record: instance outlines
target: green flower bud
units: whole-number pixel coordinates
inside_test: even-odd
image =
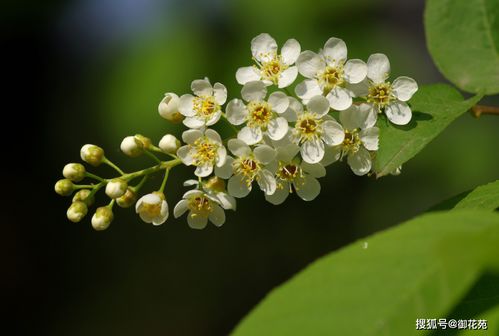
[[[68,163],[63,169],[63,176],[68,179],[74,182],[79,182],[84,179],[86,170],[85,171],[85,167],[82,164],[78,163]]]
[[[185,117],[180,113],[178,109],[179,97],[174,93],[165,93],[165,95],[158,107],[158,111],[161,116],[165,119],[172,122],[177,123],[181,122]]]
[[[126,208],[130,207],[136,202],[137,198],[137,194],[130,188],[128,188],[125,194],[115,200],[119,207]]]
[[[181,146],[181,142],[174,136],[170,134],[166,134],[168,135],[163,136],[159,144],[160,149],[165,153],[170,154],[175,154],[180,146]]]
[[[104,150],[96,145],[86,144],[81,148],[80,155],[82,160],[92,165],[93,166],[99,166],[102,162],[104,158]]]
[[[120,147],[123,153],[131,157],[137,157],[144,153],[144,146],[142,142],[135,137],[133,136],[126,136],[121,143]]]
[[[114,199],[120,197],[125,194],[125,193],[127,189],[128,185],[126,181],[120,178],[116,178],[108,182],[106,186],[105,192],[110,198]]]
[[[85,189],[81,189],[75,194],[72,201],[75,202],[76,202],[80,201],[86,203],[87,206],[91,206],[94,202],[94,198],[93,194],[90,198],[89,195],[91,194],[91,190]]]
[[[74,185],[72,181],[68,179],[61,179],[55,184],[55,188],[56,193],[62,196],[70,196],[74,189]]]
[[[103,206],[105,207],[101,207],[97,208],[96,212],[93,216],[91,221],[92,225],[92,226],[95,230],[100,231],[107,229],[112,221],[114,217],[112,210],[107,206]]]
[[[88,209],[87,205],[84,202],[80,201],[76,201],[78,202],[73,202],[67,211],[67,217],[70,221],[75,222],[79,222],[84,218],[87,213]]]

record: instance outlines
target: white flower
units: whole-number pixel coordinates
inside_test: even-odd
[[[288,39],[281,49],[281,55],[277,54],[278,47],[276,41],[268,34],[264,33],[255,37],[251,42],[251,49],[253,58],[257,64],[253,66],[239,68],[236,73],[236,78],[239,84],[245,85],[247,82],[261,80],[267,85],[275,84],[280,88],[284,88],[293,83],[297,76],[298,72],[296,66],[292,66],[299,56],[301,49],[300,44],[294,39]]]
[[[226,87],[222,84],[217,82],[212,86],[207,78],[204,79],[194,80],[191,85],[191,89],[196,96],[190,94],[186,94],[180,97],[178,109],[180,113],[186,117],[183,122],[188,128],[200,128],[204,126],[209,126],[215,124],[220,118],[222,114],[221,107],[226,101],[227,97],[227,92]]]
[[[187,145],[180,147],[177,152],[177,156],[181,159],[184,164],[188,166],[192,165],[196,166],[195,174],[200,177],[204,177],[208,176],[212,173],[215,165],[215,173],[217,176],[224,177],[228,174],[231,175],[226,170],[231,168],[226,166],[227,157],[227,153],[219,134],[215,131],[207,128],[204,132],[200,130],[191,130],[185,131],[182,135],[182,139]]]
[[[310,164],[299,159],[297,155],[301,149],[295,144],[289,144],[285,146],[277,148],[277,156],[270,169],[274,172],[277,183],[277,188],[273,195],[265,195],[266,200],[275,205],[282,204],[294,189],[300,198],[306,201],[310,201],[316,198],[320,192],[320,185],[316,178],[325,176],[326,172],[324,167],[320,163]]]
[[[225,182],[224,180],[216,176],[213,176],[207,181],[200,182],[196,180],[188,180],[184,182],[184,186],[194,186],[198,189],[202,188],[208,195],[216,200],[226,210],[230,209],[236,211],[236,202],[235,198],[227,193]]]
[[[231,139],[228,143],[228,148],[236,157],[232,162],[234,174],[228,181],[228,190],[229,194],[235,197],[240,198],[247,196],[251,190],[253,181],[257,182],[260,188],[265,194],[270,195],[274,193],[276,189],[276,181],[273,175],[265,166],[274,160],[276,153],[274,149],[267,145],[259,145],[253,150],[244,142],[238,139]]]
[[[304,161],[311,164],[318,163],[323,159],[325,150],[325,145],[332,146],[340,144],[343,140],[344,136],[343,130],[340,124],[336,122],[333,118],[327,115],[329,108],[329,102],[324,96],[315,96],[308,102],[306,111],[302,109],[301,105],[296,105],[297,119],[294,129],[292,131],[292,141],[300,146],[300,152]]]
[[[317,54],[311,51],[305,51],[301,53],[297,61],[298,71],[307,79],[298,85],[295,90],[296,94],[306,103],[313,97],[317,95],[324,95],[328,98],[331,108],[339,111],[347,109],[352,103],[352,97],[356,96],[352,89],[352,85],[362,82],[365,78],[367,73],[367,66],[362,60],[356,59],[347,60],[347,47],[343,40],[336,38],[331,38],[326,41],[323,49]]]
[[[137,201],[136,206],[136,211],[139,215],[142,220],[147,223],[151,223],[156,226],[163,224],[167,220],[169,213],[168,205],[162,192],[154,192],[143,196]]]
[[[172,122],[179,122],[183,120],[184,116],[180,113],[178,109],[179,101],[179,97],[174,93],[165,93],[164,97],[161,101],[158,107],[158,111],[161,116],[165,119]]]
[[[165,153],[169,154],[173,154],[177,151],[181,144],[179,140],[174,136],[170,134],[165,134],[167,135],[163,136],[159,143],[159,148]]]
[[[385,82],[389,76],[390,68],[390,64],[386,55],[382,54],[374,54],[369,57],[367,64],[368,69],[367,76],[369,83],[367,95],[367,102],[373,105],[380,114],[383,111],[391,122],[397,125],[405,125],[409,123],[412,117],[412,112],[406,101],[408,101],[418,89],[418,85],[414,79],[404,76],[396,78],[393,83]]]
[[[219,227],[223,225],[225,221],[225,213],[218,200],[201,190],[191,190],[185,193],[182,200],[178,202],[174,209],[174,214],[175,218],[182,216],[188,209],[189,211],[187,218],[189,227],[196,229],[201,229],[205,228],[209,219],[215,226]]]
[[[286,119],[280,115],[284,113],[288,109],[289,103],[288,97],[282,92],[275,92],[270,95],[267,102],[264,100],[267,90],[264,83],[260,81],[253,81],[245,84],[241,92],[243,99],[249,103],[246,106],[241,99],[234,99],[228,103],[226,111],[228,121],[235,125],[240,125],[246,122],[246,126],[239,131],[237,137],[249,145],[255,144],[261,141],[264,134],[268,134],[271,139],[276,140],[282,139],[288,131],[288,123]]]
[[[128,187],[128,185],[126,181],[120,178],[115,178],[107,183],[106,185],[105,192],[107,196],[113,199],[119,198],[120,197],[125,194],[126,191]]]
[[[323,162],[326,165],[341,159],[347,155],[347,161],[353,172],[357,175],[361,176],[367,174],[371,170],[372,164],[372,160],[370,151],[378,151],[379,129],[374,126],[376,122],[376,113],[370,105],[364,103],[358,106],[354,105],[347,110],[340,112],[340,121],[343,126],[344,132],[344,140],[340,145],[332,147],[328,152],[327,156]]]
[[[121,143],[120,148],[125,155],[132,157],[136,157],[141,155],[144,151],[144,147],[143,142],[139,141],[141,140],[134,136],[128,136],[123,139]]]

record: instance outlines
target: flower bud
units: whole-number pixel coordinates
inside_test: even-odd
[[[92,165],[93,166],[99,166],[102,162],[104,158],[104,150],[96,145],[86,144],[81,148],[80,155],[82,160]]]
[[[163,136],[159,144],[160,149],[165,153],[170,154],[175,154],[181,144],[179,140],[174,136],[170,134],[166,134],[168,135]]]
[[[76,201],[71,204],[67,211],[67,218],[71,221],[76,223],[81,221],[85,216],[87,214],[88,208],[86,204],[84,202],[80,201]]]
[[[136,204],[136,211],[144,222],[148,223],[152,223],[154,225],[160,225],[164,223],[167,219],[169,214],[169,210],[168,205],[162,192],[155,192],[145,195],[138,200]]]
[[[74,185],[72,181],[68,179],[61,179],[55,184],[55,188],[56,193],[62,196],[70,196],[74,189]]]
[[[87,206],[91,206],[94,202],[94,195],[90,196],[91,192],[91,190],[85,189],[81,189],[75,194],[72,200],[74,202],[80,202],[78,201],[84,202]]]
[[[175,93],[165,93],[165,95],[158,107],[158,111],[161,116],[165,119],[172,122],[177,123],[182,121],[184,117],[178,110],[179,98]]]
[[[82,180],[85,176],[85,172],[86,172],[85,168],[82,164],[76,163],[68,163],[63,169],[63,176],[68,179],[74,182],[78,182]]]
[[[125,194],[125,193],[127,189],[128,185],[126,181],[120,178],[116,178],[108,182],[106,186],[105,192],[110,198],[114,199],[120,197]]]
[[[135,137],[135,139],[142,143],[144,149],[149,149],[151,145],[151,139],[140,134],[136,134]]]
[[[133,205],[137,199],[137,195],[136,194],[131,188],[127,188],[127,190],[124,195],[116,199],[116,203],[121,207],[123,208],[127,208]]]
[[[123,139],[123,140],[120,146],[121,149],[123,153],[131,157],[135,157],[139,156],[143,153],[144,149],[143,143],[135,137],[133,136],[128,136]]]
[[[210,178],[204,185],[205,188],[211,190],[215,192],[224,192],[226,187],[225,182],[224,180],[216,176],[214,176]]]
[[[100,231],[107,229],[112,221],[114,217],[112,210],[107,206],[103,206],[105,207],[101,207],[97,208],[96,212],[93,216],[91,221],[92,225],[92,226],[95,230]]]

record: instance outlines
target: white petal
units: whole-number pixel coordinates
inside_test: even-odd
[[[277,141],[282,139],[288,132],[288,122],[285,118],[281,117],[279,117],[274,119],[269,122],[267,131],[270,138]]]
[[[241,125],[245,120],[248,114],[248,111],[246,107],[241,99],[232,99],[228,104],[226,108],[226,114],[228,121],[234,125]]]
[[[203,136],[203,135],[202,131],[198,130],[188,130],[182,133],[182,140],[186,143],[190,145],[192,144],[198,139]]]
[[[283,62],[288,65],[291,65],[296,62],[297,59],[301,51],[301,47],[298,41],[294,39],[290,39],[285,42],[285,43],[281,49],[281,54]]]
[[[403,76],[396,78],[392,85],[393,92],[396,97],[401,101],[408,101],[418,89],[418,86],[415,80],[410,77]]]
[[[203,229],[206,227],[208,220],[208,219],[209,218],[197,215],[196,215],[192,212],[191,211],[187,217],[187,221],[190,228],[195,229]]]
[[[174,217],[177,218],[181,216],[187,211],[188,207],[188,201],[183,199],[179,201],[174,208]]]
[[[197,187],[199,183],[198,181],[193,179],[188,179],[190,180],[186,180],[183,184],[183,186],[187,187],[190,186],[195,186]]]
[[[395,102],[385,107],[385,113],[391,122],[397,125],[405,125],[409,123],[412,117],[412,112],[409,106],[404,102]]]
[[[206,121],[206,126],[210,126],[216,123],[220,118],[222,114],[221,110],[218,110],[218,111],[211,115],[211,117],[207,120]]]
[[[365,79],[367,74],[367,66],[365,62],[359,59],[351,59],[346,62],[344,69],[344,77],[346,81],[352,84],[356,84],[359,83]]]
[[[216,167],[221,167],[225,164],[227,157],[227,152],[224,146],[222,146],[217,149]]]
[[[281,113],[285,112],[286,110],[289,106],[290,102],[288,97],[285,93],[277,91],[278,92],[274,92],[268,97],[268,102],[271,106],[272,110],[280,114]]]
[[[195,111],[193,109],[193,104],[194,96],[193,96],[189,94],[183,94],[179,99],[178,108],[180,113],[186,117],[190,117],[195,115]]]
[[[315,96],[322,95],[323,92],[318,83],[315,79],[307,79],[295,86],[295,91],[296,95],[304,101],[304,103],[307,103],[311,98]]]
[[[199,166],[197,167],[194,173],[196,176],[203,177],[209,176],[213,171],[213,165],[209,164],[205,164],[201,166]]]
[[[335,110],[340,111],[344,110],[348,108],[352,105],[352,96],[353,94],[348,90],[344,88],[336,86],[332,91],[328,93],[327,98],[329,102],[331,108]]]
[[[299,197],[305,201],[311,201],[319,195],[321,188],[320,184],[317,179],[311,176],[307,175],[300,182],[298,186],[295,182],[295,188],[297,193]]]
[[[285,162],[289,162],[298,154],[300,150],[299,146],[293,143],[291,143],[284,146],[280,147],[277,148],[277,154],[276,158],[281,161]]]
[[[361,147],[358,152],[355,153],[348,156],[348,163],[355,175],[361,176],[367,174],[371,169],[371,157],[369,152],[365,149]]]
[[[219,134],[215,130],[211,129],[207,129],[205,132],[206,137],[210,139],[219,144],[222,144],[222,140]]]
[[[321,141],[317,139],[318,140],[313,140],[304,142],[301,148],[300,152],[302,157],[305,162],[312,163],[317,163],[321,161],[324,156],[324,143]]]
[[[362,130],[359,134],[360,140],[361,140],[365,148],[371,151],[375,151],[378,150],[379,136],[379,129],[376,127],[371,127],[373,128],[369,128]]]
[[[308,50],[301,53],[296,62],[297,67],[300,74],[307,78],[311,79],[315,77],[317,73],[323,70],[326,66],[325,62],[321,56],[311,51]]]
[[[225,221],[225,213],[223,209],[219,206],[217,205],[213,205],[213,209],[209,216],[209,220],[216,226],[219,227],[223,225]]]
[[[241,95],[243,99],[249,102],[250,101],[260,101],[264,99],[267,93],[266,85],[261,81],[252,81],[247,83],[243,86],[243,87],[241,91]]]
[[[283,203],[287,198],[289,194],[289,182],[283,180],[282,184],[282,188],[276,188],[275,192],[271,195],[265,195],[265,199],[269,202],[274,205],[279,205]]]
[[[361,125],[360,126],[361,129],[371,128],[372,127],[376,124],[378,113],[377,108],[376,110],[372,104],[363,103],[357,106],[359,113],[363,115],[363,121]]]
[[[258,69],[254,66],[249,66],[247,67],[243,67],[239,68],[236,72],[236,79],[239,84],[243,85],[251,81],[256,81],[261,79],[260,73]]]
[[[222,166],[218,167],[217,165],[215,168],[215,175],[223,179],[227,179],[231,177],[233,173],[233,169],[232,164],[234,160],[231,156],[227,156],[225,162]]]
[[[223,209],[230,210],[228,209],[236,210],[236,201],[234,197],[224,192],[218,192],[216,196],[220,203]]]
[[[332,38],[328,39],[325,44],[322,53],[326,57],[327,61],[333,65],[342,64],[347,58],[347,49],[346,45],[344,41],[340,39],[332,37]]]
[[[184,195],[182,197],[185,199],[192,198],[190,197],[202,196],[204,194],[203,191],[195,189],[194,190],[190,190],[184,193]]]
[[[239,157],[243,157],[247,156],[251,154],[251,150],[249,146],[243,141],[238,139],[230,139],[228,142],[228,147],[231,152],[236,156]]]
[[[168,219],[169,215],[169,210],[167,202],[163,200],[162,203],[160,212],[160,216],[157,217],[152,220],[152,224],[156,226],[161,225]]]
[[[279,88],[283,88],[287,87],[292,84],[295,80],[298,74],[298,69],[296,66],[292,66],[282,72],[279,76],[278,82],[278,86]]]
[[[320,95],[312,98],[311,98],[307,104],[308,111],[318,114],[319,116],[323,116],[327,114],[329,112],[330,104],[327,98],[325,97]]]
[[[260,188],[264,193],[268,195],[272,195],[276,190],[276,181],[274,175],[269,171],[265,169],[262,169],[258,174],[258,176],[257,181]]]
[[[186,166],[192,165],[193,161],[193,156],[192,158],[190,146],[181,146],[177,151],[177,155],[182,161]]]
[[[338,146],[330,147],[326,148],[326,149],[323,160],[322,159],[320,163],[324,166],[328,166],[333,163],[339,160],[341,156],[342,148],[341,144]]]
[[[370,56],[367,63],[367,77],[375,83],[382,83],[388,78],[390,70],[390,64],[387,56],[383,54],[378,53]]]
[[[276,42],[268,33],[263,33],[252,39],[251,43],[251,47],[252,55],[260,62],[264,62],[268,61],[272,59],[273,55],[275,55],[278,47]]]
[[[247,196],[251,190],[251,186],[248,186],[244,177],[238,174],[231,177],[228,182],[227,189],[230,195],[235,196],[233,197],[241,198]]]
[[[268,164],[270,162],[275,158],[277,153],[276,152],[273,148],[267,145],[260,145],[255,148],[254,151],[255,158],[259,161],[264,164]]]
[[[261,129],[257,127],[258,128],[251,128],[247,126],[246,126],[238,132],[237,138],[243,141],[247,144],[249,145],[253,145],[261,141],[263,137],[263,134]]]
[[[217,83],[214,84],[213,89],[213,94],[215,98],[215,100],[219,105],[223,105],[226,102],[227,98],[227,91],[226,87],[222,84],[217,82]]]
[[[342,126],[337,122],[333,120],[328,120],[323,123],[323,139],[325,143],[329,146],[333,146],[341,144],[343,142],[345,134]]]
[[[352,84],[347,82],[345,87],[353,94],[353,97],[364,97],[368,95],[369,91],[369,81],[367,78],[356,84]]]
[[[197,128],[195,129],[205,126],[205,121],[196,117],[188,117],[183,120],[183,124],[188,127],[191,128]]]
[[[316,178],[318,178],[326,176],[326,170],[323,165],[319,163],[313,164],[312,164],[305,162],[301,162],[301,167],[303,170],[305,172]],[[328,151],[326,148],[326,152]]]
[[[213,90],[212,86],[208,80],[206,79],[197,79],[199,80],[194,80],[191,85],[191,90],[198,96],[212,96],[213,94]]]

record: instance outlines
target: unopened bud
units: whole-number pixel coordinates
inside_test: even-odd
[[[93,166],[99,166],[102,162],[104,158],[104,150],[96,145],[86,144],[81,148],[80,155],[82,160],[92,165]]]
[[[137,198],[137,194],[130,188],[128,188],[124,195],[123,195],[115,200],[119,207],[126,208],[130,207],[136,202]]]
[[[85,167],[82,164],[78,163],[68,163],[63,169],[63,176],[68,179],[74,182],[78,182],[84,179],[86,170],[85,171]]]
[[[68,179],[61,179],[56,183],[54,188],[57,194],[61,195],[62,196],[70,196],[74,189],[74,185],[72,181]]]
[[[128,136],[123,139],[123,140],[120,146],[121,149],[124,154],[131,157],[135,157],[139,156],[143,153],[144,149],[142,142],[137,139],[133,136]]]
[[[112,210],[109,207],[106,206],[97,208],[96,212],[93,216],[91,222],[92,226],[95,230],[100,231],[107,229],[112,221],[114,217]]]
[[[79,201],[84,202],[87,206],[91,206],[94,202],[94,195],[90,196],[91,192],[91,190],[87,189],[81,189],[75,194],[72,200],[73,202],[77,202]]]
[[[142,143],[143,148],[145,149],[149,149],[151,145],[151,139],[147,137],[140,134],[136,134],[135,136],[136,140],[137,140]]]
[[[159,144],[160,149],[165,153],[170,154],[175,154],[181,144],[179,140],[174,136],[170,134],[166,134],[168,135],[163,136]]]
[[[177,123],[181,122],[185,117],[178,111],[179,97],[174,93],[165,93],[165,95],[158,107],[158,111],[161,116],[165,119],[172,122]]]
[[[106,186],[105,192],[110,198],[114,199],[120,197],[125,194],[125,193],[127,189],[128,185],[126,181],[120,178],[116,178],[108,182]]]
[[[76,201],[78,202],[73,202],[67,211],[67,217],[70,221],[75,222],[79,222],[84,218],[87,213],[88,209],[87,205],[84,202],[80,201]]]

